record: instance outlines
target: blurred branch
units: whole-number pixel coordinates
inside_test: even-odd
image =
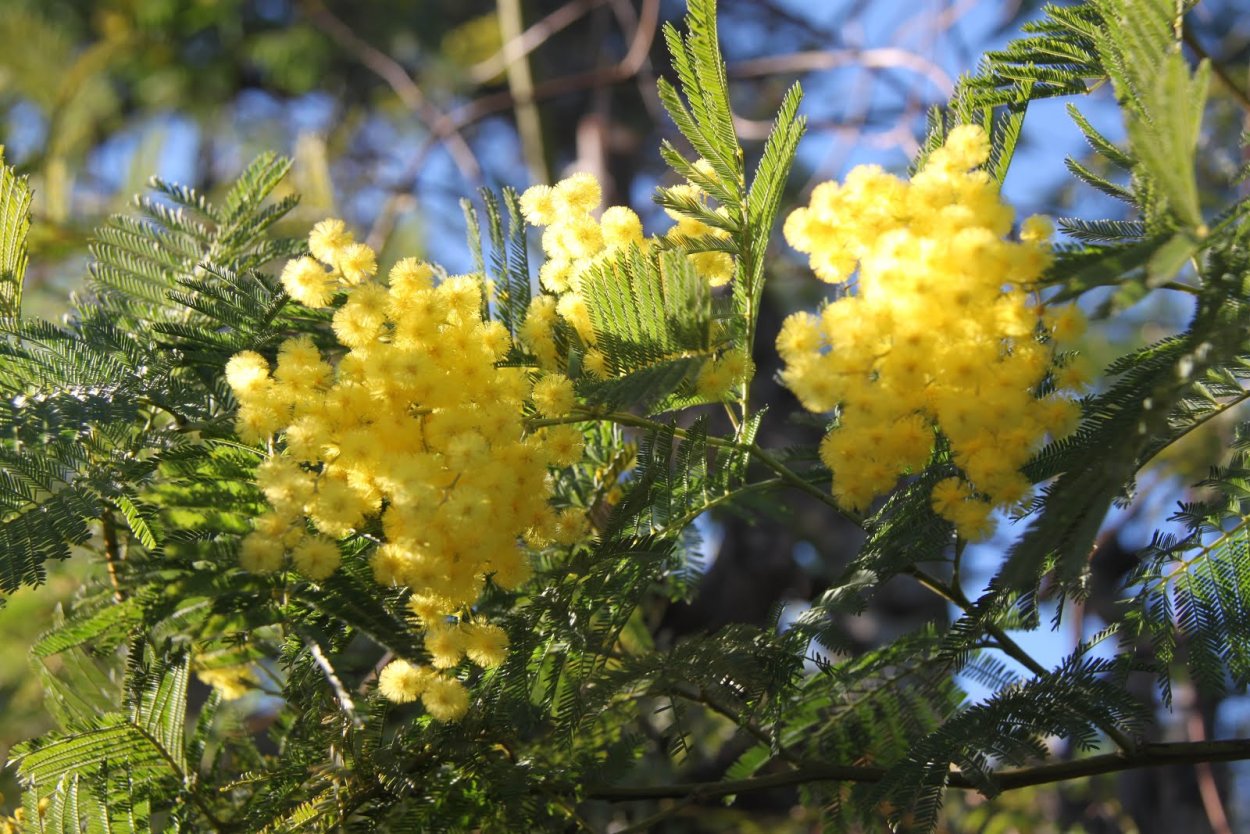
[[[1225,67],[1208,53],[1189,26],[1184,26],[1183,31],[1183,40],[1200,60],[1207,60],[1216,76],[1220,79],[1229,92],[1239,103],[1244,108],[1250,111],[1250,95],[1244,87],[1233,79]]]
[[[954,82],[940,66],[915,52],[896,47],[880,48],[820,50],[799,52],[740,61],[730,65],[728,70],[731,77],[753,77],[779,74],[813,72],[849,66],[860,66],[866,69],[902,69],[912,71],[925,77],[946,97],[954,92]]]
[[[546,182],[549,178],[543,147],[542,126],[537,106],[532,96],[534,84],[527,55],[516,50],[505,50],[510,53],[506,59],[506,73],[509,92],[514,96],[515,105],[514,109],[517,128],[523,154],[532,179],[537,182]],[[507,45],[519,41],[522,36],[522,13],[520,0],[497,0],[497,13],[501,33]]]
[[[301,0],[300,5],[304,12],[315,25],[387,84],[408,108],[418,115],[438,140],[445,143],[460,172],[473,184],[480,184],[482,176],[481,167],[473,151],[459,131],[459,125],[449,121],[443,113],[427,99],[421,89],[412,79],[402,65],[393,58],[364,41],[345,23],[337,17],[319,0]]]
[[[544,43],[552,36],[583,17],[589,12],[609,0],[571,0],[517,35],[506,39],[499,51],[469,68],[468,75],[476,84],[482,84],[505,72],[509,64],[528,55]]]
[[[451,112],[447,117],[457,128],[462,128],[488,116],[514,108],[519,103],[536,102],[609,84],[621,83],[630,79],[639,71],[649,53],[657,28],[659,13],[659,0],[644,0],[641,21],[627,53],[621,61],[611,67],[566,75],[536,84],[530,92],[523,97],[506,92],[484,95]],[[439,141],[438,137],[432,137],[433,142]]]
[[[1006,791],[1140,768],[1250,760],[1250,738],[1216,741],[1163,743],[1147,744],[1132,752],[1122,751],[1030,767],[1006,769],[991,774],[990,781],[999,791]],[[706,799],[747,792],[819,782],[851,782],[874,783],[882,781],[888,773],[887,768],[810,762],[794,770],[742,779],[711,782],[673,783],[664,785],[591,788],[584,793],[585,798],[612,802],[691,797]],[[963,790],[980,790],[983,784],[957,771],[947,773],[947,786]]]
[[[1203,761],[1195,764],[1195,774],[1204,811],[1213,834],[1232,834],[1232,829],[1219,794],[1218,786],[1210,763]],[[1206,740],[1203,716],[1195,703],[1190,710],[1186,722],[1186,734],[1190,742],[1202,742]]]

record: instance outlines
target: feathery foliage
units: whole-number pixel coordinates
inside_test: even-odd
[[[962,83],[948,110],[934,113],[914,173],[952,142],[989,139],[982,183],[1004,180],[1031,101],[1112,85],[1128,125],[1127,148],[1109,141],[1072,106],[1068,111],[1104,165],[1066,164],[1078,183],[1126,203],[1132,219],[1060,221],[1074,242],[1058,246],[1040,288],[1050,305],[1110,287],[1105,314],[1150,291],[1183,289],[1197,301],[1184,330],[1117,359],[1082,405],[1080,427],[1043,447],[1020,472],[1041,494],[1015,508],[1019,532],[990,583],[968,595],[962,562],[968,543],[934,507],[934,487],[957,479],[963,462],[947,436],[924,424],[927,458],[855,521],[866,535],[860,553],[794,620],[675,637],[663,627],[666,611],[701,591],[707,518],[785,514],[792,495],[837,512],[824,450],[761,446],[766,413],[750,403],[750,362],[725,387],[707,384],[725,362],[752,356],[770,244],[803,127],[798,86],[788,91],[752,168],[735,131],[713,0],[690,0],[684,31],[665,27],[674,80],[659,81],[660,98],[689,149],[666,142],[660,151],[682,184],[658,189],[657,203],[704,230],[594,249],[561,295],[532,283],[528,198],[507,189],[463,205],[476,272],[468,279],[405,262],[388,287],[347,278],[377,266],[333,222],[316,227],[303,280],[336,284],[323,307],[310,307],[280,262],[305,256],[304,244],[282,236],[295,196],[276,198],[288,162],[264,155],[215,199],[158,179],[130,214],[109,219],[94,237],[89,288],[62,326],[19,315],[30,192],[9,167],[0,177],[0,592],[41,582],[49,561],[80,553],[100,568],[30,653],[59,729],[14,749],[27,819],[53,832],[603,830],[623,819],[642,831],[692,805],[793,786],[829,830],[935,830],[948,790],[1000,790],[1163,761],[1247,758],[1243,741],[1177,746],[1144,744],[1151,712],[1125,685],[1130,671],[1154,671],[1166,704],[1178,670],[1213,693],[1250,684],[1250,508],[1246,507],[1249,388],[1250,253],[1242,203],[1212,214],[1198,200],[1195,159],[1210,66],[1191,68],[1178,47],[1183,10],[1164,0],[1101,0],[1054,8]],[[549,499],[515,543],[532,573],[507,582],[497,564],[472,577],[481,593],[450,619],[411,581],[390,581],[385,552],[433,547],[428,529],[397,536],[391,512],[404,488],[470,527],[492,524],[491,514],[438,497],[468,475],[422,451],[397,484],[370,482],[346,433],[296,462],[294,428],[240,437],[238,378],[278,357],[278,380],[309,372],[318,396],[350,390],[326,420],[394,408],[399,383],[462,384],[437,375],[457,327],[485,342],[512,392],[518,456],[547,455],[533,482]],[[1091,554],[1112,504],[1130,501],[1139,475],[1193,433],[1238,420],[1230,454],[1202,483],[1204,500],[1186,502],[1123,583],[1121,616],[1050,669],[1027,654],[1013,633],[1040,628],[1048,593],[1067,605],[1089,591]],[[856,645],[849,625],[885,581],[916,582],[956,613],[870,648]],[[306,521],[337,479],[377,500],[339,534],[316,533],[341,562],[328,576],[285,556],[314,536]],[[460,403],[451,427],[415,397],[397,410],[404,441],[454,433],[456,456],[483,445],[482,402]],[[421,360],[379,381],[362,371],[368,357],[421,350]],[[710,287],[696,260],[707,253],[733,260],[728,290]],[[316,479],[274,535],[275,493]],[[440,322],[416,339],[397,326],[405,303]],[[257,547],[281,550],[273,570],[244,570]],[[350,312],[380,323],[357,353]],[[1050,739],[1064,738],[1076,757],[1056,771]],[[438,703],[431,679],[468,703]],[[368,415],[369,442],[394,442]],[[1036,386],[1047,395],[1061,366]]]

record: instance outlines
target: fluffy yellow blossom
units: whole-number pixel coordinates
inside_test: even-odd
[[[363,243],[351,243],[340,249],[336,263],[346,283],[353,285],[373,276],[377,270],[376,256],[372,248]]]
[[[395,703],[409,703],[415,701],[425,692],[431,681],[437,676],[428,669],[416,666],[404,660],[400,659],[389,662],[378,675],[378,691],[385,698]]]
[[[609,375],[606,355],[596,349],[592,349],[587,351],[583,359],[583,366],[588,373],[599,379],[607,379]]]
[[[297,302],[312,308],[324,307],[330,303],[334,295],[336,278],[313,258],[301,257],[288,262],[281,273],[281,283],[287,294]]]
[[[602,189],[596,178],[591,174],[582,172],[573,174],[557,183],[553,190],[553,197],[558,209],[573,215],[592,212],[602,201]]]
[[[553,426],[545,431],[544,446],[549,456],[550,461],[554,466],[565,467],[574,465],[582,460],[585,443],[582,431],[574,426],[570,425]]]
[[[925,468],[934,453],[936,430],[945,435],[960,476],[941,481],[932,492],[932,507],[968,540],[981,539],[993,532],[993,509],[1025,501],[1031,487],[1019,471],[1046,434],[1058,437],[1075,430],[1081,409],[1068,395],[1037,396],[1048,373],[1060,388],[1078,389],[1088,378],[1088,366],[1071,362],[1055,367],[1055,346],[1078,337],[1083,318],[1074,307],[1047,314],[1031,295],[1049,259],[1050,222],[1037,216],[1024,222],[1017,241],[1009,238],[1014,212],[1001,200],[992,177],[977,168],[988,159],[989,141],[979,126],[957,126],[908,183],[870,165],[851,170],[844,183],[824,183],[814,189],[809,205],[792,211],[783,228],[789,243],[806,254],[817,277],[834,284],[854,279],[854,292],[826,306],[819,316],[801,312],[786,319],[776,344],[785,365],[780,377],[809,411],[838,411],[838,424],[820,445],[821,460],[834,472],[833,493],[844,507],[861,512],[904,474]]]
[[[560,545],[568,546],[576,544],[586,539],[590,534],[590,524],[585,512],[577,508],[570,507],[560,512],[555,519],[551,532],[551,538]]]
[[[557,218],[558,206],[553,189],[549,186],[543,185],[537,185],[529,188],[520,196],[520,207],[524,217],[530,224],[540,226],[549,225]]]
[[[572,381],[563,374],[551,373],[542,376],[535,385],[531,396],[536,408],[542,416],[556,418],[565,416],[571,412],[575,403],[575,398]]]
[[[456,666],[463,656],[465,647],[462,633],[458,628],[439,624],[435,626],[430,626],[427,630],[424,643],[426,650],[431,654],[431,663],[435,668],[444,669]]]
[[[282,567],[285,554],[285,546],[281,540],[268,537],[261,533],[253,532],[242,539],[239,557],[240,566],[249,572],[263,574],[275,572]]]
[[[471,623],[464,627],[463,643],[465,652],[472,661],[483,668],[493,668],[503,662],[509,642],[506,632],[497,625],[482,623]]]
[[[292,550],[292,560],[295,567],[308,578],[315,580],[323,580],[335,572],[340,565],[341,557],[338,545],[332,540],[318,536],[307,536]]]
[[[460,682],[454,679],[440,676],[431,677],[421,696],[422,703],[430,716],[439,721],[454,721],[460,719],[467,713],[469,702],[468,692]]]
[[[327,219],[315,224],[309,236],[309,245],[312,255],[318,260],[331,265],[335,264],[340,253],[355,240],[352,233],[348,230],[344,221],[337,219]]]
[[[243,351],[231,357],[226,366],[225,373],[227,382],[236,393],[246,397],[259,392],[269,383],[270,364],[258,353],[251,351]]]
[[[641,245],[644,238],[642,223],[637,214],[631,209],[621,206],[614,206],[606,209],[601,216],[600,221],[604,243],[609,250],[630,245]]]

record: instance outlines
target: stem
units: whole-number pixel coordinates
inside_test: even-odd
[[[1218,62],[1214,60],[1197,39],[1190,27],[1184,26],[1182,36],[1183,40],[1193,51],[1200,60],[1207,60],[1214,73],[1243,108],[1250,110],[1250,96],[1244,88],[1234,80],[1225,68]]]
[[[1039,662],[1021,646],[1002,628],[992,622],[983,622],[982,627],[985,633],[993,637],[999,649],[1010,657],[1014,659],[1036,676],[1040,677],[1050,674],[1049,670]],[[957,585],[948,585],[916,565],[906,571],[925,587],[954,605],[967,614],[972,614],[974,605]],[[1139,747],[1133,739],[1113,725],[1100,725],[1100,729],[1125,753],[1130,753]]]
[[[114,591],[114,599],[118,604],[125,602],[125,595],[121,585],[119,574],[119,567],[124,558],[123,547],[118,537],[116,526],[111,509],[106,509],[101,517],[101,526],[107,572]]]
[[[802,477],[755,443],[748,444],[708,435],[705,440],[709,446],[745,451],[774,472],[784,481],[792,486],[805,492],[844,515],[845,511],[838,506],[834,497]],[[621,412],[578,411],[566,417],[531,420],[528,425],[532,428],[576,422],[605,421],[620,425],[657,431],[672,430],[675,437],[685,439],[690,436],[685,430],[632,414]]]
[[[1215,741],[1145,744],[1132,751],[1120,751],[1074,760],[991,772],[989,784],[1001,791],[1005,791],[1146,767],[1250,760],[1250,738]],[[666,785],[592,788],[586,792],[585,798],[612,802],[675,798],[707,799],[726,795],[826,781],[876,783],[885,778],[887,769],[879,767],[817,763],[805,763],[801,768],[776,774],[715,782],[672,783]],[[982,784],[957,771],[950,771],[947,776],[947,786],[963,790],[981,790]]]

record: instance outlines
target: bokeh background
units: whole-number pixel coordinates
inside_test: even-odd
[[[655,96],[655,78],[668,70],[659,27],[684,13],[676,0],[0,0],[0,138],[6,161],[30,176],[36,196],[25,311],[55,319],[88,274],[91,230],[108,213],[123,211],[151,174],[211,193],[260,152],[277,151],[295,160],[288,187],[303,194],[289,234],[329,215],[344,217],[389,261],[411,254],[438,261],[454,273],[471,268],[459,200],[483,186],[521,188],[575,171],[593,171],[604,184],[607,201],[634,206],[650,230],[663,227],[650,196],[655,185],[673,182],[657,152],[661,138],[677,139]],[[1002,46],[1041,11],[1032,0],[721,0],[721,27],[740,134],[749,153],[756,151],[785,88],[801,80],[809,126],[785,204],[798,205],[816,183],[868,162],[902,173],[924,135],[926,112],[948,100],[961,74],[973,72],[982,52]],[[819,505],[796,500],[775,518],[710,517],[700,521],[705,557],[701,589],[691,603],[651,611],[653,627],[671,639],[735,621],[786,623],[835,577],[859,544],[856,528]],[[990,802],[973,795],[950,797],[948,831],[1227,832],[1250,830],[1250,769],[1238,766],[1152,770],[1011,794]],[[1226,427],[1215,425],[1142,477],[1137,502],[1108,519],[1094,563],[1091,596],[1082,607],[1069,606],[1054,630],[1020,638],[1042,660],[1055,661],[1114,615],[1120,577],[1223,450]],[[1064,167],[1065,156],[1089,161],[1061,101],[1033,104],[1006,191],[1022,217],[1035,212],[1088,218],[1125,216],[1120,203],[1076,184]],[[53,619],[89,566],[74,559],[52,570],[46,587],[17,594],[0,609],[0,761],[13,743],[46,730],[39,685],[25,660],[26,647]],[[788,311],[817,305],[826,291],[778,241],[761,326],[756,397],[771,406],[765,445],[813,442],[821,431],[772,380],[771,337]],[[1100,361],[1173,330],[1190,311],[1162,293],[1139,299],[1107,292],[1084,300],[1090,311],[1115,311],[1092,329],[1084,349]],[[1236,79],[1246,80],[1250,46],[1250,5],[1244,0],[1205,0],[1191,13],[1190,54],[1210,54]],[[1207,206],[1228,204],[1247,112],[1217,84],[1199,157]],[[1250,734],[1250,707],[1244,696],[1202,698],[1181,685],[1172,712],[1159,711],[1158,738],[1192,740]],[[869,611],[845,624],[855,643],[869,647],[952,612],[902,581],[882,588]],[[674,831],[812,830],[812,816],[795,811],[795,793],[754,797],[747,814],[700,813],[669,823]],[[1106,135],[1124,134],[1108,86],[1094,84],[1077,106]],[[1013,534],[1005,522],[998,538],[972,553],[967,592],[988,578]],[[728,763],[713,753],[687,763],[695,779],[716,778]],[[9,773],[0,782],[11,808],[18,792]],[[1142,678],[1140,697],[1157,702],[1151,681]]]

